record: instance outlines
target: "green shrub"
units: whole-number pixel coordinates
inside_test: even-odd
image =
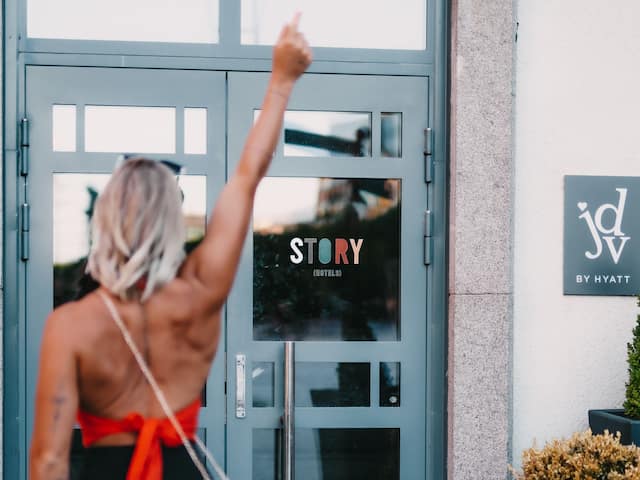
[[[625,446],[620,444],[618,435],[614,436],[606,432],[602,435],[592,435],[590,431],[574,434],[571,438],[551,441],[539,450],[534,447],[523,452],[523,459],[522,472],[511,471],[517,480],[640,480],[640,449],[635,446]]]
[[[626,384],[626,392],[624,406],[625,414],[629,417],[635,419],[640,419],[640,315],[638,315],[636,325],[633,330],[633,334],[632,341],[627,344],[627,358],[629,378]],[[640,305],[640,298],[638,304]]]

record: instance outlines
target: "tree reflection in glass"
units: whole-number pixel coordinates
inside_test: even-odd
[[[399,179],[286,178],[268,177],[261,183],[256,199],[254,211],[254,340],[324,340],[387,341],[398,340],[400,335],[399,314],[400,194],[401,184]]]

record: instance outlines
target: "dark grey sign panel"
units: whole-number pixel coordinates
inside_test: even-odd
[[[640,177],[565,176],[564,243],[564,293],[575,295],[636,295],[640,293]]]

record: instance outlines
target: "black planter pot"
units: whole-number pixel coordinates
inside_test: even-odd
[[[640,447],[640,420],[635,420],[624,417],[624,409],[609,409],[605,410],[589,410],[588,415],[589,419],[589,423],[592,433],[597,434],[602,434],[606,430],[615,435],[619,431],[621,435],[620,440],[622,444],[627,445],[634,444]]]

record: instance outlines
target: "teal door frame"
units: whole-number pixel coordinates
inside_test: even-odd
[[[26,294],[27,285],[24,264],[20,259],[20,206],[27,200],[25,183],[29,179],[20,175],[20,146],[19,121],[26,113],[25,80],[27,67],[41,65],[181,69],[267,72],[270,68],[270,47],[239,46],[239,11],[235,0],[221,0],[221,44],[212,46],[147,43],[36,40],[26,38],[25,1],[9,0],[4,2],[3,123],[3,359],[3,477],[11,480],[24,478],[24,466],[28,452],[24,451],[25,427],[20,405],[26,405],[24,379],[26,365],[25,348],[18,341],[25,336]],[[449,1],[444,0],[428,1],[427,51],[411,52],[358,49],[317,49],[310,73],[376,75],[425,76],[432,80],[429,96],[429,125],[434,131],[433,166],[433,188],[429,189],[427,204],[433,215],[432,236],[434,260],[427,270],[427,308],[425,348],[427,353],[426,385],[427,391],[425,410],[427,426],[426,453],[428,470],[425,478],[444,479],[446,475],[446,418],[447,296],[448,152],[448,98]]]

